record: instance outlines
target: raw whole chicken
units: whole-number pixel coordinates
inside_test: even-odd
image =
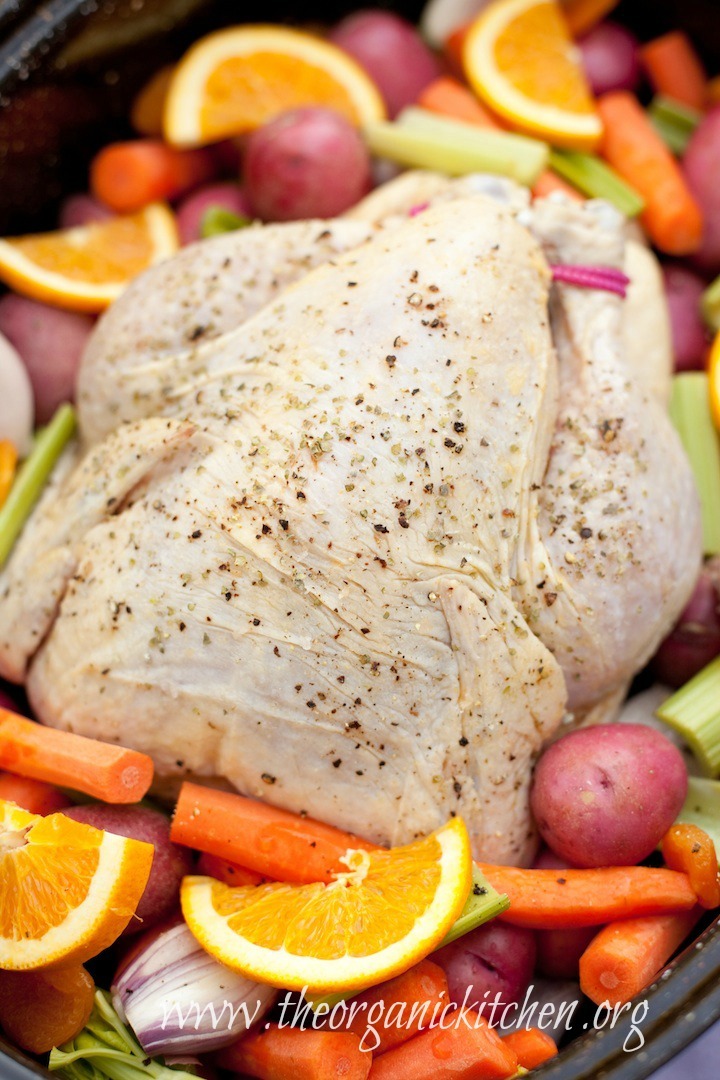
[[[699,512],[690,472],[663,406],[668,371],[667,318],[651,255],[634,253],[637,275],[628,302],[606,292],[553,284],[550,263],[625,265],[624,222],[604,203],[529,202],[523,190],[487,177],[454,181],[409,173],[341,220],[258,227],[194,245],[140,278],[101,320],[84,359],[78,395],[82,443],[62,462],[1,577],[0,671],[25,683],[36,713],[47,723],[136,747],[153,755],[160,778],[203,777],[385,843],[405,842],[460,812],[468,824],[476,856],[521,864],[534,852],[527,788],[535,756],[565,718],[590,713],[619,698],[677,617],[692,588],[700,562]],[[633,337],[631,319],[641,308],[648,338]],[[408,217],[420,191],[431,206]]]

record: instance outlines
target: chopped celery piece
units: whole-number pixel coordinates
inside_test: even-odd
[[[463,122],[443,119],[423,110],[414,109],[404,112],[397,123],[377,122],[367,125],[364,130],[366,140],[372,153],[407,166],[432,169],[452,175],[463,175],[474,172],[488,172],[507,176],[527,186],[534,182],[547,163],[548,146],[540,141],[512,134],[485,130]]]
[[[648,109],[648,114],[653,126],[672,152],[678,155],[683,154],[692,134],[702,118],[699,112],[670,98],[659,95],[653,99]]]
[[[122,1022],[111,1005],[109,995],[100,989],[95,992],[95,1006],[86,1026],[73,1040],[51,1051],[48,1068],[63,1080],[196,1080],[195,1073],[167,1066],[158,1060],[149,1059],[129,1030]]]
[[[660,706],[656,714],[670,726],[681,734],[695,755],[704,771],[710,776],[717,776],[720,772],[720,657],[718,657]]]
[[[499,915],[509,907],[510,901],[506,895],[498,893],[490,884],[477,866],[473,864],[472,886],[464,907],[457,919],[437,948],[440,948],[456,940]],[[321,1004],[327,1004],[329,1008],[354,995],[341,993],[315,997],[305,997],[314,1011]]]
[[[644,209],[644,201],[640,194],[628,184],[611,168],[595,156],[578,151],[552,150],[550,154],[549,163],[552,169],[588,197],[605,199],[628,217],[634,217]]]
[[[684,804],[676,820],[679,823],[693,824],[704,830],[712,839],[717,852],[720,856],[720,784],[716,780],[693,777],[688,778],[688,793]]]
[[[32,451],[20,468],[9,494],[0,511],[0,568],[5,563],[16,540],[30,514],[63,450],[75,431],[75,412],[70,404],[59,407],[48,426],[37,435]]]
[[[253,223],[251,218],[239,215],[220,206],[211,206],[203,214],[200,227],[201,237],[205,239],[218,235],[248,227]]]
[[[498,893],[489,883],[477,866],[473,864],[473,881],[470,893],[462,912],[449,931],[439,947],[449,944],[505,911],[509,907],[510,901],[506,895]]]
[[[709,285],[703,293],[701,299],[701,309],[703,317],[705,321],[711,329],[717,332],[720,331],[720,276]]]
[[[703,372],[687,372],[674,376],[670,404],[670,416],[683,444],[692,467],[701,502],[703,549],[706,555],[720,554],[720,445],[710,410],[709,388],[707,374]]]

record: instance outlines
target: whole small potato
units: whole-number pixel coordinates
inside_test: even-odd
[[[705,281],[696,273],[681,264],[665,263],[663,267],[663,275],[672,333],[675,371],[703,370],[709,342],[707,333],[701,316],[700,299],[706,287]]]
[[[134,917],[123,932],[124,936],[149,929],[168,916],[179,904],[179,888],[182,877],[192,872],[193,859],[190,851],[171,842],[169,834],[170,820],[158,810],[138,805],[127,806],[93,803],[67,809],[63,813],[75,820],[115,834],[153,844],[155,849],[150,876]]]
[[[693,255],[692,261],[703,270],[715,273],[720,269],[720,185],[716,182],[720,165],[720,104],[708,112],[691,137],[682,161],[682,166],[688,185],[701,209],[704,223],[702,241],[699,251]]]
[[[202,222],[205,214],[209,209],[217,207],[243,217],[252,217],[252,211],[247,197],[237,183],[225,182],[207,185],[198,189],[180,202],[176,211],[176,220],[181,243],[185,245],[201,239]]]
[[[496,920],[481,926],[434,953],[431,959],[445,970],[451,1000],[457,1004],[472,1007],[475,1002],[492,1004],[498,993],[500,1002],[505,1005],[520,1002],[532,978],[536,955],[535,934],[530,930],[501,923]]]
[[[542,838],[555,853],[575,866],[588,867],[637,864],[652,852],[679,813],[687,793],[687,771],[680,751],[661,733],[644,725],[610,724],[590,727],[567,734],[548,748],[536,766],[531,792],[531,808]]]
[[[106,221],[115,216],[110,210],[95,199],[88,193],[79,193],[66,197],[61,206],[59,216],[59,228],[64,229],[73,228]]]

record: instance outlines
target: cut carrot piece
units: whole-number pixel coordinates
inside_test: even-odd
[[[12,802],[23,809],[31,813],[46,816],[64,809],[72,805],[71,800],[53,785],[42,781],[26,777],[22,777],[8,772],[2,772],[0,776],[0,800]]]
[[[586,34],[617,6],[619,0],[562,0],[563,13],[571,33],[576,39]]]
[[[153,777],[153,763],[150,757],[140,752],[38,724],[5,709],[0,709],[0,767],[22,776],[68,787],[109,803],[134,803],[140,801],[148,791]]]
[[[443,54],[452,75],[464,80],[464,72],[463,55],[465,40],[473,22],[468,22],[455,29],[447,38],[444,43],[443,50]]]
[[[157,201],[171,200],[212,177],[215,171],[213,159],[207,150],[177,150],[158,140],[140,139],[132,141],[111,144],[103,148],[92,161],[90,173],[91,189],[96,198],[117,213],[131,213]]]
[[[519,1068],[532,1070],[558,1054],[557,1046],[551,1037],[537,1027],[515,1031],[503,1037],[503,1041],[516,1054]]]
[[[501,126],[492,114],[469,89],[456,79],[449,76],[441,76],[430,83],[421,92],[416,103],[420,107],[435,113],[493,129],[501,130]]]
[[[707,92],[707,77],[700,59],[687,36],[682,31],[673,31],[648,43],[641,48],[641,57],[650,80],[657,92],[697,110],[701,110],[705,107]]]
[[[262,875],[258,874],[251,870],[213,854],[202,852],[197,864],[197,873],[211,877],[230,886],[257,885],[265,880]]]
[[[598,105],[604,128],[601,150],[602,155],[645,199],[645,208],[640,219],[653,242],[662,251],[676,256],[693,253],[701,244],[703,225],[702,214],[687,185],[676,161],[633,94],[626,91],[617,91],[601,96]]]
[[[659,915],[614,922],[602,929],[589,945],[580,961],[580,985],[583,993],[598,1005],[607,1001],[612,1006],[626,1003],[647,987],[690,933],[702,914],[702,909],[697,907],[689,911],[670,915]]]
[[[545,197],[555,192],[560,192],[576,202],[584,202],[585,198],[578,190],[570,185],[551,170],[547,169],[538,178],[532,188],[532,193],[534,198]]]
[[[496,1033],[479,1014],[467,1009],[457,1009],[445,1014],[438,1026],[426,1031],[374,1060],[369,1080],[481,1080],[504,1080],[517,1072],[518,1061],[515,1052]]]
[[[699,903],[706,909],[713,909],[720,906],[720,883],[718,877],[718,862],[714,842],[704,830],[693,824],[678,823],[672,826],[663,839],[661,847],[665,863],[670,869],[686,873],[697,895]]]
[[[683,911],[693,907],[698,901],[687,875],[662,868],[658,869],[639,866],[560,870],[519,868],[478,864],[494,888],[508,895],[511,906],[499,917],[512,924],[533,929],[550,929],[600,925],[621,919]]]
[[[362,1039],[368,1028],[368,1016],[375,1017],[380,1010],[383,1016],[394,1018],[392,1023],[374,1026],[378,1042],[372,1041],[371,1046],[374,1055],[378,1056],[400,1045],[430,1026],[435,1011],[439,1016],[450,1003],[447,980],[443,970],[429,960],[423,960],[408,971],[389,981],[367,990],[348,1002],[348,1009],[353,1010],[348,1028]]]
[[[214,1060],[221,1068],[261,1080],[365,1080],[369,1075],[372,1057],[369,1051],[360,1049],[360,1038],[352,1032],[302,1029],[271,1024],[262,1031],[255,1031],[216,1054]]]
[[[10,493],[16,474],[18,458],[18,453],[13,443],[8,440],[0,440],[0,508],[4,505]]]
[[[374,850],[375,846],[335,828],[243,796],[186,782],[182,786],[171,828],[171,837],[174,841],[237,863],[272,880],[300,884],[333,881],[335,872],[347,870],[339,861],[349,849]]]

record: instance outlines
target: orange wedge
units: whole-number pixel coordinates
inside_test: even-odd
[[[715,424],[720,431],[720,332],[715,337],[710,351],[708,363],[708,373],[711,413]]]
[[[164,132],[168,142],[177,147],[199,146],[253,130],[281,112],[300,106],[315,105],[334,108],[358,126],[385,118],[385,108],[379,91],[364,70],[348,55],[336,46],[307,33],[270,25],[252,25],[222,30],[207,36],[194,45],[179,63],[171,80],[165,107]]]
[[[232,887],[208,877],[185,877],[181,889],[182,910],[188,926],[204,949],[225,965],[254,980],[282,988],[299,990],[307,987],[318,993],[357,991],[402,972],[433,950],[443,939],[465,904],[472,884],[472,862],[468,833],[462,820],[457,817],[431,835],[403,848],[373,851],[349,850],[342,860],[349,869],[330,884],[291,885],[278,883]]]
[[[486,8],[472,25],[465,39],[463,54],[464,68],[468,80],[483,101],[520,131],[541,137],[557,146],[590,151],[597,146],[602,134],[602,125],[582,69],[579,52],[571,37],[560,6],[555,0],[496,0]]]
[[[71,964],[81,964],[109,946],[120,934],[133,915],[149,878],[154,849],[152,845],[104,832],[57,813],[46,817],[33,815],[8,802],[0,801],[0,969],[17,971]]]
[[[178,247],[178,235],[173,214],[165,204],[154,203],[135,215],[119,217],[81,227],[49,233],[0,239],[0,279],[21,294],[70,310],[97,312],[107,307],[137,274],[156,262],[174,253]]]

